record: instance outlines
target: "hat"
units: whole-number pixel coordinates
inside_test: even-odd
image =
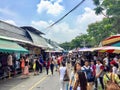
[[[109,63],[115,65],[117,63],[113,60]]]

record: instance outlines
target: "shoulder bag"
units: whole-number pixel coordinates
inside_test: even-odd
[[[112,73],[110,76],[110,78],[106,73],[106,76],[109,80],[106,85],[106,90],[120,90],[120,87],[115,80],[115,79],[112,78],[114,77]]]
[[[63,80],[64,81],[69,81],[69,79],[70,81],[69,76],[66,68],[65,73]]]

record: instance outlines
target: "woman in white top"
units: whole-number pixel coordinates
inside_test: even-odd
[[[110,64],[112,67],[112,72],[115,74],[117,74],[117,69],[118,65],[117,64],[113,59],[110,63]]]
[[[76,76],[76,80],[73,87],[73,90],[87,90],[87,80],[84,72],[80,71],[78,71]]]
[[[62,62],[62,65],[59,69],[60,81],[60,90],[66,90],[67,84],[68,86],[68,81],[64,81],[64,79],[63,81],[65,73],[67,72],[68,75],[68,71],[64,62]]]

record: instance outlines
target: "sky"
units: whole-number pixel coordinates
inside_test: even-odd
[[[68,12],[80,2],[83,0],[2,0],[2,2],[0,2],[0,20],[2,20],[9,23],[20,27],[23,26],[32,26],[46,34],[43,36],[59,43],[68,42],[75,38],[77,36],[81,34],[87,33],[87,29],[89,24],[99,21],[100,21],[105,17],[102,15],[96,15],[94,11],[95,6],[94,5],[92,0],[85,0],[83,4],[76,9],[76,10],[72,12],[60,22],[52,27],[48,29],[46,29],[46,28],[59,19]]]

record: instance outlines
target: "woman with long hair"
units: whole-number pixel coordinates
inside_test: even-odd
[[[73,90],[87,90],[87,80],[84,72],[80,71],[78,71],[76,76],[76,80],[73,87]]]
[[[75,76],[77,73],[77,71],[81,70],[81,65],[78,61],[77,64],[76,62],[74,66],[74,70],[75,71],[71,72],[69,85],[70,90],[72,90],[74,81],[75,81]]]

